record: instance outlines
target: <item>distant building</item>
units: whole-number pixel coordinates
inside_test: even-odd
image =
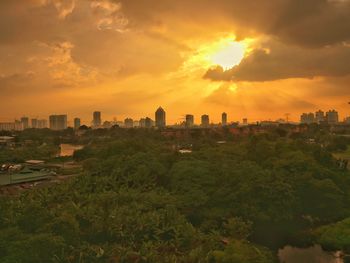
[[[81,119],[79,118],[74,118],[74,129],[77,130],[80,128],[81,124]]]
[[[316,112],[315,115],[315,121],[319,124],[325,121],[325,113],[322,111],[320,110]]]
[[[44,129],[48,127],[47,122],[47,120],[43,119],[41,119],[37,121],[37,128],[40,129]]]
[[[49,117],[50,129],[55,130],[62,130],[67,129],[67,115],[52,115]]]
[[[187,128],[193,127],[194,125],[194,116],[189,114],[187,114],[185,118],[186,119],[185,124]]]
[[[142,128],[146,128],[146,119],[145,118],[141,118],[139,121],[139,127]]]
[[[38,120],[36,119],[31,119],[31,128],[35,129],[38,128]]]
[[[326,113],[326,120],[328,123],[329,124],[337,124],[339,121],[339,117],[338,112],[334,110],[331,110]]]
[[[101,114],[102,113],[98,111],[94,111],[96,112],[93,112],[93,121],[92,123],[93,127],[100,127],[102,123]]]
[[[300,123],[305,124],[311,124],[316,122],[315,115],[314,113],[303,113],[300,118]]]
[[[201,126],[204,128],[208,128],[210,126],[209,115],[202,115],[201,118]]]
[[[148,128],[149,129],[153,127],[154,122],[151,118],[147,117],[145,119],[145,128]]]
[[[348,118],[345,118],[344,123],[346,124],[350,124],[350,117],[346,117]]]
[[[133,119],[129,118],[127,118],[124,120],[124,124],[125,128],[133,128],[134,123]]]
[[[23,129],[23,125],[21,121],[19,120],[15,120],[14,126],[15,124],[14,130],[17,131],[22,131]]]
[[[156,127],[161,128],[167,127],[166,126],[166,113],[162,107],[159,107],[155,113],[155,121]]]
[[[21,120],[21,124],[22,122],[23,129],[28,129],[29,127],[29,118],[27,117],[22,117]]]
[[[245,118],[243,120],[243,125],[248,125],[248,120],[249,119]]]
[[[15,123],[13,122],[2,122],[4,123],[0,123],[0,131],[14,131],[15,129]]]
[[[227,113],[223,112],[225,113],[222,113],[222,126],[226,126],[227,124]]]

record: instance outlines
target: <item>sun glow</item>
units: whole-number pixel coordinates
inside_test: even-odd
[[[250,53],[254,39],[246,39],[242,41],[236,41],[236,37],[233,35],[226,36],[219,38],[215,41],[207,42],[209,41],[187,43],[188,46],[192,48],[192,52],[185,52],[180,55],[185,59],[182,65],[178,70],[167,75],[168,78],[182,78],[192,76],[193,79],[202,79],[203,72],[214,66],[221,66],[225,71],[239,64],[246,55]]]
[[[241,42],[236,42],[232,39],[225,39],[220,42],[219,42],[217,46],[213,48],[213,53],[209,55],[209,60],[210,60],[212,64],[221,66],[222,67],[226,70],[231,68],[239,64],[242,60],[244,58],[246,47],[245,43]]]

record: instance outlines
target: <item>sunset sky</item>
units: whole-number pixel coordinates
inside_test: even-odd
[[[121,121],[126,117],[137,119],[146,116],[154,117],[154,112],[159,105],[167,111],[168,123],[179,122],[184,114],[193,113],[198,123],[201,114],[209,114],[211,121],[219,121],[222,111],[228,112],[230,122],[246,117],[251,121],[284,118],[285,113],[291,113],[291,119],[298,120],[300,113],[309,111],[337,109],[342,119],[350,113],[350,0],[344,0],[181,0],[0,0],[0,121],[7,121],[24,116],[45,118],[52,113],[67,113],[70,120],[79,116],[86,123],[92,120],[92,111],[101,110],[103,120],[116,118]]]

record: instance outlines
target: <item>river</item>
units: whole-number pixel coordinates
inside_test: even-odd
[[[60,145],[60,149],[59,156],[62,157],[73,156],[74,152],[74,151],[82,149],[85,146],[80,145],[66,144],[62,144]]]
[[[347,263],[342,258],[335,256],[340,253],[330,253],[323,250],[321,246],[317,245],[307,248],[296,248],[291,246],[287,246],[282,249],[278,251],[278,256],[281,263]]]

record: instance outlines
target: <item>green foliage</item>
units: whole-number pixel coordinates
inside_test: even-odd
[[[350,216],[350,178],[348,173],[339,170],[331,154],[324,147],[307,144],[300,140],[289,140],[281,129],[268,136],[256,136],[220,145],[216,143],[217,134],[207,138],[197,134],[192,138],[179,141],[161,138],[157,132],[114,129],[110,130],[88,130],[83,140],[89,140],[89,145],[74,154],[74,159],[82,163],[84,174],[58,185],[26,192],[15,198],[0,198],[0,262],[7,262],[252,262],[260,263],[273,262],[274,258],[268,250],[255,244],[279,246],[281,240],[286,240],[310,227],[314,227]],[[321,235],[321,242],[347,248],[347,238],[340,241],[335,238],[338,232],[329,231]],[[193,154],[181,155],[175,149],[180,145],[193,145]],[[21,248],[32,250],[26,255]],[[46,241],[47,247],[39,249]]]
[[[273,262],[273,257],[271,253],[267,250],[263,248],[252,245],[247,242],[234,240],[226,247],[224,251],[213,251],[212,256],[211,262],[220,263],[247,263],[245,262],[254,263],[269,263]]]
[[[350,218],[348,218],[344,220],[337,223],[321,227],[315,231],[316,237],[317,242],[321,244],[324,247],[330,250],[341,250],[345,251],[350,252]]]

